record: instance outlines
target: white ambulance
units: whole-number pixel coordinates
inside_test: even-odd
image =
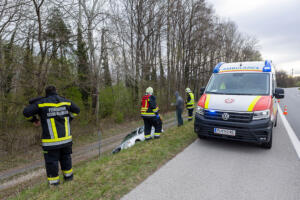
[[[196,110],[194,130],[198,135],[200,139],[208,137],[227,139],[255,143],[269,149],[272,147],[272,131],[277,123],[277,114],[278,106],[277,99],[284,98],[284,90],[280,88],[276,88],[276,83],[275,70],[271,61],[263,61],[261,62],[249,62],[227,63],[220,63],[214,68],[213,73],[206,87],[201,89],[202,95],[200,99]]]

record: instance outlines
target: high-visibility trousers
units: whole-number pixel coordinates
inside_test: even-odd
[[[59,162],[64,176],[64,180],[67,181],[72,180],[73,178],[72,160],[71,157],[72,151],[72,147],[71,145],[69,146],[56,149],[44,151],[44,155],[46,170],[47,175],[49,184],[51,185],[55,185],[59,184],[60,180],[59,179]]]
[[[191,108],[189,109],[188,110],[188,121],[192,121],[193,117],[193,110],[195,109]]]
[[[160,138],[161,133],[162,129],[162,122],[160,118],[157,118],[156,116],[154,117],[143,117],[144,123],[144,128],[145,140],[149,140],[152,139],[151,135],[151,131],[153,125],[155,129],[154,138],[156,139]]]

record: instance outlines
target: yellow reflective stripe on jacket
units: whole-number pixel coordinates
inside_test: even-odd
[[[44,103],[38,104],[38,107],[41,107],[39,108],[44,107],[58,107],[66,105],[69,106],[71,105],[71,102],[62,102],[58,103]]]
[[[78,114],[76,113],[72,113],[74,117],[78,116]]]
[[[55,120],[56,119],[52,118],[50,120],[52,128],[53,134],[54,134],[53,137],[54,135],[54,140],[58,138],[57,129],[56,130]]]
[[[63,118],[65,119],[65,136],[68,137],[69,133],[69,122],[68,117]]]
[[[253,109],[256,104],[261,97],[262,96],[258,96],[254,98],[251,103],[249,107],[248,106],[248,111],[251,111],[249,112],[253,111]]]
[[[157,106],[156,108],[151,110],[153,110],[153,112],[157,112],[159,108]]]
[[[142,112],[141,115],[152,116],[157,116],[155,115],[157,114],[153,113]]]
[[[72,139],[72,136],[68,136],[66,137],[57,138],[55,139],[56,138],[52,139],[42,139],[42,142],[45,143],[51,143],[60,142],[66,140]]]
[[[205,109],[208,109],[208,107],[210,99],[210,94],[207,94],[205,104]]]

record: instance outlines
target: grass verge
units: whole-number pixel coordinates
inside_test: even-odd
[[[193,131],[193,123],[189,123],[179,128],[175,127],[169,129],[163,134],[161,139],[147,142],[142,142],[127,150],[125,150],[115,155],[108,155],[104,156],[100,159],[96,159],[82,164],[74,168],[75,178],[72,182],[62,184],[57,187],[51,188],[45,183],[33,186],[24,190],[11,199],[27,200],[28,199],[82,199],[86,200],[91,199],[118,199],[127,193],[177,154],[196,139],[196,135]]]
[[[0,173],[2,173],[6,170],[27,165],[29,165],[34,161],[38,162],[39,160],[43,160],[43,156],[42,151],[40,145],[34,145],[24,151],[25,150],[15,152],[12,154],[7,154],[1,155],[0,151]],[[143,120],[139,117],[138,120],[127,121],[121,124],[112,123],[111,120],[105,119],[101,121],[102,135],[101,139],[105,139],[121,133],[126,132],[130,133],[131,131],[139,126],[143,125]],[[73,140],[73,149],[75,153],[76,149],[97,141],[99,140],[97,131],[95,130],[96,128],[92,126],[80,127],[72,126]],[[169,112],[163,114],[165,120],[169,120],[174,118],[174,112]]]

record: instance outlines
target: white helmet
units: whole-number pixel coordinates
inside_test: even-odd
[[[146,90],[146,94],[148,94],[152,95],[153,93],[153,88],[152,87],[148,87]]]
[[[189,88],[187,88],[185,89],[186,93],[190,93],[191,91],[191,89]]]

